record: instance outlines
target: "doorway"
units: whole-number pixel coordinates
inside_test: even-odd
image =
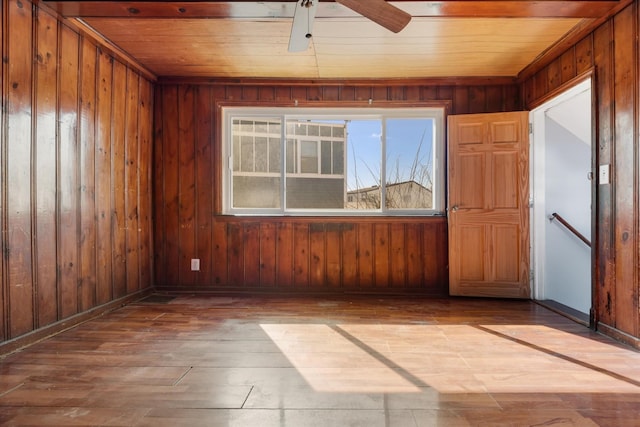
[[[531,154],[532,209],[532,286],[534,299],[556,308],[580,321],[588,322],[592,304],[592,259],[590,246],[592,222],[592,81],[588,78],[555,97],[531,112],[533,127]]]

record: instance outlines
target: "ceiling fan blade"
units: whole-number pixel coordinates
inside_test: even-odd
[[[411,20],[411,15],[384,0],[334,0],[337,2],[391,31],[398,34]]]
[[[290,52],[299,52],[307,50],[311,41],[313,24],[314,21],[319,0],[298,0],[296,4],[291,31],[288,50]]]

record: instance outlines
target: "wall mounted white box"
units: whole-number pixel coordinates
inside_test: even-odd
[[[609,164],[599,165],[599,181],[598,181],[600,185],[609,184],[610,182],[610,166]]]
[[[199,271],[200,269],[200,260],[198,259],[191,259],[191,271]]]

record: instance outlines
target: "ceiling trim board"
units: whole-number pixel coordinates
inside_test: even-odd
[[[43,0],[39,3],[47,5],[66,17],[174,18],[247,18],[260,19],[293,18],[296,1],[266,2],[246,1],[194,1],[188,2],[146,1],[56,0],[52,1]],[[493,17],[506,18],[529,17],[591,18],[599,18],[623,3],[628,3],[627,0],[454,0],[429,1],[402,0],[391,2],[414,17],[469,17],[488,18]],[[320,1],[316,18],[350,17],[357,16],[354,12],[333,1]]]
[[[371,87],[426,86],[448,86],[452,87],[471,86],[501,86],[516,85],[516,79],[512,77],[460,77],[405,79],[283,79],[261,78],[209,78],[187,77],[160,77],[156,83],[169,85],[178,84],[196,84],[234,86],[332,86],[350,87],[361,86]]]

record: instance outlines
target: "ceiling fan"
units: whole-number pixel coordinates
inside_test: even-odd
[[[393,32],[398,33],[408,24],[411,19],[411,15],[404,11],[390,4],[385,0],[335,0],[335,1]],[[297,0],[293,21],[288,50],[291,52],[299,52],[307,49],[312,35],[312,28],[316,13],[319,0]]]

